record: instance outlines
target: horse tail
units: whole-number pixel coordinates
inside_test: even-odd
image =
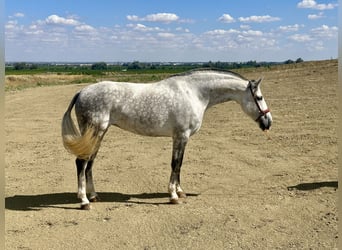
[[[99,146],[100,141],[97,130],[93,126],[89,126],[84,129],[81,134],[79,130],[76,127],[72,119],[71,115],[71,111],[78,98],[80,93],[77,93],[73,98],[68,108],[63,117],[62,122],[62,138],[64,146],[68,151],[76,156],[80,159],[89,160],[92,155],[96,152]]]

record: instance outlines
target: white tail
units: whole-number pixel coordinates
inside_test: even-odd
[[[79,93],[77,93],[72,100],[68,108],[63,117],[62,122],[62,137],[64,146],[70,153],[74,154],[78,158],[88,160],[95,153],[99,146],[99,138],[94,128],[90,126],[85,129],[83,134],[81,134],[75,125],[71,117],[71,111],[78,97]]]

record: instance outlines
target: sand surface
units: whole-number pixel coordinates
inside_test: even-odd
[[[238,104],[232,102],[218,105],[207,111],[201,130],[192,137],[187,147],[182,169],[182,186],[188,195],[184,204],[170,206],[167,191],[170,172],[171,150],[171,139],[143,137],[112,127],[106,135],[94,166],[95,186],[102,201],[92,204],[91,211],[80,211],[76,193],[77,187],[74,157],[65,151],[61,142],[60,131],[61,118],[73,95],[85,84],[30,88],[18,91],[6,92],[5,100],[6,170],[6,249],[217,249],[337,249],[338,236],[337,227],[337,90],[337,60],[280,67],[272,70],[258,69],[245,72],[244,76],[250,79],[264,76],[262,91],[272,112],[274,122],[268,139],[255,123],[243,113]]]

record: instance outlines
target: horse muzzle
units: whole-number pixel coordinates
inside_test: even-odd
[[[259,118],[255,121],[258,122],[259,126],[263,131],[268,130],[270,129],[272,122],[272,117],[270,113],[268,112],[264,114],[258,117]]]

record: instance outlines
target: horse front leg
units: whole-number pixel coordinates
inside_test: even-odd
[[[76,161],[77,172],[78,182],[78,198],[81,199],[81,209],[84,210],[89,210],[90,208],[89,200],[87,199],[86,192],[86,170],[88,161],[86,160],[81,159],[77,158]]]
[[[169,191],[171,197],[170,198],[170,202],[173,204],[179,204],[179,198],[185,198],[186,196],[185,192],[182,189],[180,185],[180,174],[185,148],[189,138],[190,137],[185,134],[180,135],[182,136],[177,136],[173,138],[173,147],[172,156],[171,167],[172,169],[171,174],[168,191]]]

